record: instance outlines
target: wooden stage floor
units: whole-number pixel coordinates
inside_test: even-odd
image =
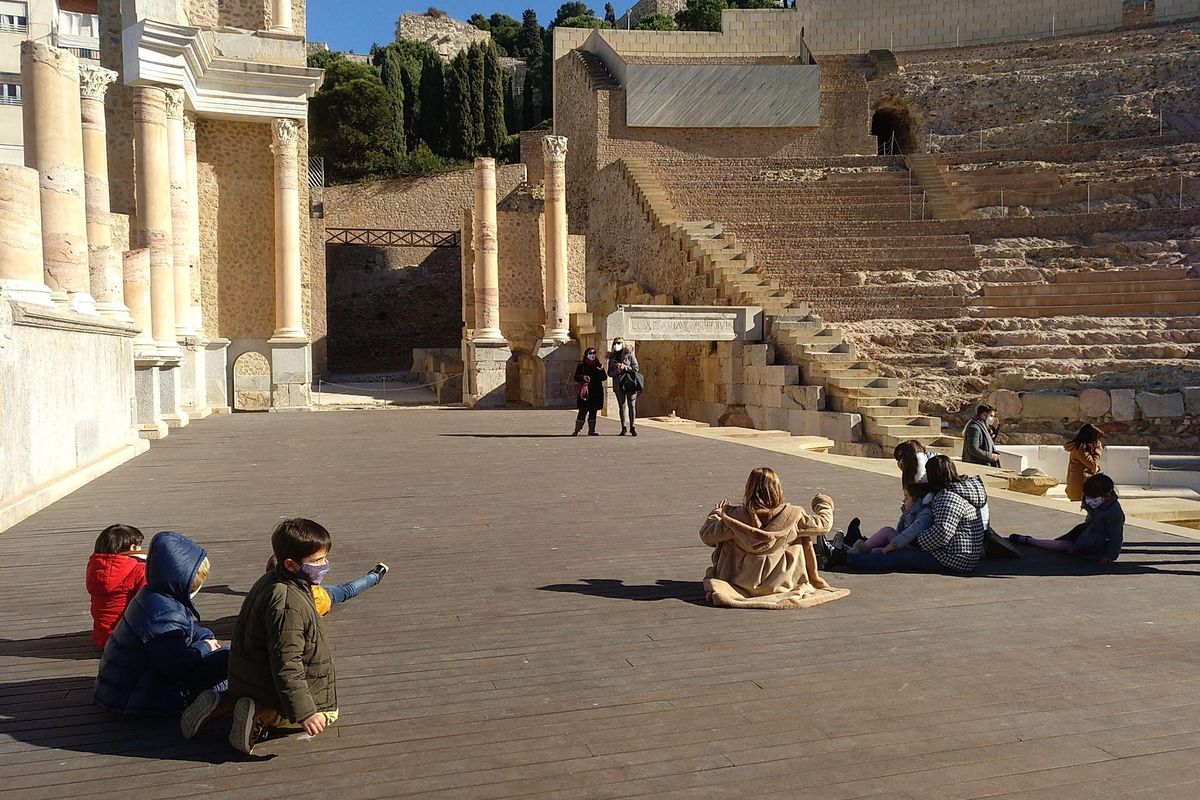
[[[833,574],[852,594],[842,601],[796,613],[707,608],[699,583],[710,556],[696,534],[706,511],[721,497],[737,498],[748,469],[766,462],[781,471],[790,500],[806,503],[817,487],[835,495],[839,527],[858,514],[867,528],[895,520],[899,489],[892,478],[646,427],[638,439],[616,437],[613,422],[601,421],[602,438],[567,438],[572,412],[427,410],[221,416],[200,421],[0,536],[0,794],[7,800],[42,798],[419,798],[478,799],[718,798],[960,800],[983,798],[1196,800],[1200,793],[1200,542],[1129,527],[1120,567],[1105,574],[1053,552],[990,563],[977,577]],[[90,702],[97,659],[90,642],[84,567],[97,531],[112,521],[185,532],[209,548],[214,570],[196,605],[222,637],[269,554],[268,532],[280,517],[313,516],[334,533],[332,580],[348,580],[382,559],[393,568],[379,587],[335,610],[327,619],[336,650],[342,720],[316,739],[276,738],[243,759],[226,746],[226,727],[211,727],[188,744],[171,724],[113,719]],[[1058,533],[1073,524],[1073,515],[996,500],[991,519],[1000,532]]]

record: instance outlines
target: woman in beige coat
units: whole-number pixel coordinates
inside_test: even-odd
[[[708,602],[720,606],[777,609],[804,608],[844,597],[850,591],[833,588],[819,576],[811,537],[831,530],[834,502],[827,495],[817,494],[812,501],[813,514],[784,502],[781,481],[773,469],[761,467],[753,470],[747,480],[743,506],[731,506],[723,499],[709,515],[700,532],[701,541],[714,548],[711,566],[705,576],[704,585]]]

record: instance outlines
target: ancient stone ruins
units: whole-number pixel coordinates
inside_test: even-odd
[[[0,529],[192,421],[220,411],[309,409],[313,376],[328,376],[327,349],[357,369],[402,367],[438,386],[441,401],[478,405],[571,405],[570,374],[583,346],[603,347],[617,333],[636,345],[647,379],[642,412],[829,438],[842,453],[880,456],[905,438],[951,449],[969,408],[990,397],[1013,444],[1056,440],[1086,420],[1102,424],[1112,443],[1195,450],[1200,410],[1200,284],[1195,284],[1200,218],[1200,0],[1161,0],[1145,8],[1113,0],[1078,0],[944,3],[808,0],[794,9],[725,10],[720,32],[554,29],[554,132],[522,132],[521,165],[478,159],[472,173],[326,189],[308,173],[307,103],[322,75],[305,64],[304,1],[104,0],[98,4],[99,64],[39,40],[20,44],[25,166],[0,166],[0,389],[5,470],[0,482]],[[430,234],[372,247],[325,243],[333,228]],[[369,250],[372,262],[357,275],[354,260]]]

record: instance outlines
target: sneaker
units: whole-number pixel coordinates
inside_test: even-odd
[[[180,727],[183,738],[188,741],[195,736],[216,708],[220,701],[220,693],[211,689],[200,693],[185,710],[181,716]]]
[[[1015,534],[1011,534],[1006,538],[1010,541],[1016,544],[1027,544],[1031,537],[1027,535]]]
[[[828,568],[833,550],[829,542],[824,535],[819,535],[813,538],[814,550],[817,560],[819,569],[823,570]]]
[[[857,542],[864,539],[861,533],[860,526],[860,519],[856,517],[851,520],[848,526],[845,542],[846,546],[852,546]]]
[[[594,431],[589,431],[587,435],[590,436],[597,436],[601,435],[598,432]]]
[[[229,737],[229,742],[237,751],[250,755],[256,740],[255,719],[255,703],[253,699],[248,697],[242,697],[236,703],[233,716],[233,723]]]
[[[384,563],[380,562],[371,569],[368,573],[373,573],[378,575],[381,580],[386,575],[390,568]]]
[[[831,545],[833,549],[843,549],[846,545],[846,535],[844,531],[839,530],[835,532]]]

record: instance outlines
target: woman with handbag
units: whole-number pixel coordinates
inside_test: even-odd
[[[608,378],[599,362],[596,349],[590,346],[573,374],[576,385],[578,414],[572,436],[578,436],[583,427],[585,419],[588,423],[588,436],[599,435],[596,430],[596,422],[597,412],[602,408],[604,399],[604,383]]]
[[[638,362],[631,348],[625,344],[621,338],[613,338],[612,346],[607,358],[607,373],[614,381],[614,391],[618,406],[622,427],[619,435],[624,436],[627,432],[634,437],[638,435],[636,429],[636,396],[644,387],[644,380],[640,374]]]

